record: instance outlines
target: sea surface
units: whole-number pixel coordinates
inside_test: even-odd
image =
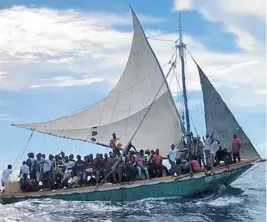
[[[250,170],[242,176],[229,187],[212,192],[208,194],[203,194],[197,197],[191,198],[171,198],[149,199],[131,202],[118,203],[104,202],[78,202],[74,201],[70,202],[59,200],[46,199],[41,201],[35,200],[25,201],[10,205],[0,205],[0,221],[3,222],[23,221],[28,222],[40,222],[44,221],[53,222],[58,222],[62,221],[67,222],[100,221],[154,221],[169,221],[188,221],[217,221],[221,222],[225,221],[229,222],[234,221],[253,221],[266,222],[266,163],[260,163],[252,170]]]

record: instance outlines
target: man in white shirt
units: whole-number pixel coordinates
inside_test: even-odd
[[[167,159],[168,157],[169,162],[171,165],[176,164],[176,160],[177,152],[178,151],[174,144],[172,144],[170,149],[169,150],[167,154]]]
[[[54,170],[53,163],[54,163],[53,161],[53,157],[50,153],[49,158],[50,159],[46,159],[44,162],[43,169],[43,184],[45,189],[50,189],[52,188],[54,184],[53,185],[52,170]]]
[[[10,174],[11,176],[12,170],[12,166],[10,165],[8,165],[7,169],[5,169],[2,173],[2,180],[1,178],[2,183],[2,187],[4,187],[6,181],[7,182],[8,181]]]
[[[27,179],[28,176],[30,172],[30,169],[26,162],[27,161],[23,161],[23,164],[20,168],[20,179]]]
[[[211,135],[207,134],[206,135],[206,139],[204,144],[204,148],[203,151],[204,149],[205,160],[205,164],[206,166],[210,166],[211,168],[211,147],[213,136],[213,132]]]

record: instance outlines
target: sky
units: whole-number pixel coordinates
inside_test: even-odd
[[[123,71],[129,54],[133,30],[129,4],[133,7],[143,26],[150,43],[166,74],[169,62],[174,51],[174,42],[177,38],[178,12],[182,14],[184,41],[188,49],[221,95],[252,142],[262,156],[266,157],[266,77],[265,73],[266,33],[266,0],[234,0],[167,0],[163,1],[157,0],[119,0],[79,1],[64,0],[45,1],[41,0],[0,0],[0,122],[1,142],[0,169],[5,168],[7,164],[15,164],[22,161],[28,152],[57,154],[62,150],[68,153],[85,155],[89,153],[106,152],[107,149],[81,142],[57,138],[47,135],[35,133],[26,148],[31,132],[10,126],[14,123],[42,122],[69,114],[89,106],[106,96],[111,88],[115,85]],[[199,134],[204,134],[204,118],[202,98],[197,70],[189,55],[186,56],[186,71],[190,113],[194,127]],[[180,103],[181,99],[179,87],[175,81],[169,80],[175,102]]]

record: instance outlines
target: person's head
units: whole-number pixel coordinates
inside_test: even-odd
[[[64,162],[67,163],[69,162],[69,160],[68,156],[65,156],[64,158]]]
[[[233,136],[233,139],[236,139],[237,137],[237,135],[235,133]]]
[[[7,169],[8,167],[8,169],[12,169],[12,165],[8,165]]]
[[[173,149],[174,151],[175,146],[173,143],[171,146],[172,151]]]
[[[155,153],[158,154],[159,154],[159,149],[156,149]]]
[[[142,155],[144,155],[144,150],[142,149],[138,152]]]
[[[81,160],[81,156],[79,155],[78,154],[76,158],[78,159],[76,160]]]
[[[40,156],[44,159],[47,157],[45,156],[47,155],[43,154]]]
[[[42,156],[41,152],[40,154],[39,152],[36,157],[37,157],[37,160],[40,160]]]
[[[53,155],[51,153],[49,156],[49,160],[52,160],[53,159]]]
[[[134,154],[134,151],[130,151],[129,154],[131,156],[135,155]]]
[[[219,150],[222,150],[222,146],[219,146]]]
[[[60,154],[64,159],[65,154],[62,150]]]
[[[116,134],[114,133],[112,133],[112,136],[115,140],[116,138]]]
[[[145,154],[150,155],[150,150],[148,148],[146,151],[145,149]]]
[[[90,154],[88,158],[90,159],[88,160],[93,160],[93,154]]]
[[[71,154],[69,156],[69,160],[73,160],[74,156],[75,155]]]
[[[23,161],[23,165],[27,165],[26,161]]]
[[[55,155],[55,160],[58,161],[60,156],[59,155]]]
[[[113,152],[111,151],[109,152],[109,157],[111,157],[111,155],[113,155]],[[112,157],[114,157],[112,156]]]
[[[104,155],[104,159],[108,159],[108,154],[106,152]]]
[[[99,155],[101,160],[102,158],[103,160],[103,154],[101,153]]]
[[[155,151],[153,150],[151,150],[151,154],[154,155],[155,153]]]
[[[207,138],[209,138],[209,134],[207,132],[206,137]]]
[[[195,137],[193,137],[193,142],[196,143],[197,142],[197,138]]]

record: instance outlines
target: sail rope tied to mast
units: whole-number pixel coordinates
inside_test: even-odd
[[[122,160],[123,155],[132,147],[131,142],[134,138],[136,134],[140,128],[142,124],[149,112],[156,99],[165,83],[166,83],[166,80],[171,72],[175,66],[175,63],[176,59],[172,62],[171,66],[159,89],[156,94],[149,106],[146,112],[142,118],[138,126],[127,144],[124,148],[123,147],[122,153],[119,160],[116,161],[113,165],[109,173],[104,177],[100,183],[96,188],[95,190],[97,190],[99,186],[103,184],[106,180],[113,172],[116,168],[117,166]]]

